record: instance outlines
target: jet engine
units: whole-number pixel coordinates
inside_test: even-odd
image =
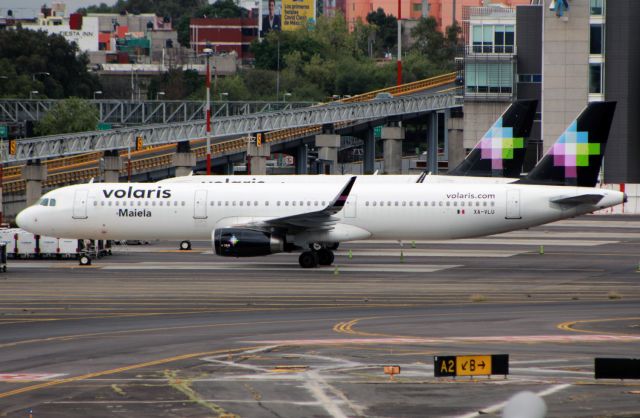
[[[222,228],[214,230],[213,235],[214,250],[217,255],[231,257],[246,257],[261,256],[278,253],[286,251],[286,242],[284,237],[268,232],[256,229],[236,228]]]

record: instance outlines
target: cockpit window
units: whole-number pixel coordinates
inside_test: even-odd
[[[47,198],[45,198],[40,200],[40,205],[44,206],[48,206],[49,199]]]
[[[52,198],[50,199],[49,200],[49,206],[56,206],[56,199]]]

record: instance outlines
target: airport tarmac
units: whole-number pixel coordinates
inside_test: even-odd
[[[194,242],[193,251],[178,252],[178,242],[155,242],[148,245],[114,247],[114,254],[82,267],[73,260],[9,260],[9,271],[0,278],[0,417],[36,417],[117,416],[182,417],[222,416],[261,417],[455,417],[500,416],[505,400],[523,389],[542,395],[549,407],[548,417],[640,417],[640,381],[594,380],[594,357],[640,357],[640,216],[589,216],[492,237],[452,242],[403,242],[373,241],[341,244],[334,266],[301,270],[295,253],[250,259],[227,259],[212,255],[209,242]],[[433,356],[509,354],[509,376],[434,378]],[[383,373],[383,366],[399,365],[402,371],[392,379]]]

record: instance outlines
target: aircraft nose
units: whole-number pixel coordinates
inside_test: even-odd
[[[35,221],[33,214],[32,208],[27,208],[18,213],[16,218],[16,222],[19,228],[29,231],[34,225]]]

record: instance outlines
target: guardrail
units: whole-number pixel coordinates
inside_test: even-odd
[[[73,181],[87,180],[100,174],[99,167],[86,167],[92,165],[97,165],[102,155],[101,151],[84,154],[58,158],[45,161],[49,174],[44,186],[56,186]],[[428,79],[387,88],[341,100],[346,103],[351,102],[355,103],[375,98],[378,93],[385,92],[398,96],[448,84],[455,81],[456,73],[450,73]],[[172,162],[172,153],[141,159],[139,157],[147,154],[174,149],[175,143],[165,144],[145,147],[145,149],[131,153],[136,159],[132,161],[132,171],[136,172],[170,166]],[[271,143],[284,142],[291,139],[318,134],[322,129],[321,125],[282,129],[269,132],[265,135],[265,143]],[[216,156],[237,152],[246,151],[247,137],[243,137],[212,144],[212,154]],[[4,189],[5,193],[13,193],[24,190],[25,182],[19,178],[22,166],[13,166],[5,169],[5,182]],[[197,159],[205,158],[206,150],[204,146],[193,148]],[[335,123],[336,128],[347,125],[348,121]],[[121,173],[126,175],[127,169],[125,161]],[[190,141],[193,143],[203,141],[204,137]],[[57,173],[62,171],[72,170],[74,174],[67,172]]]

